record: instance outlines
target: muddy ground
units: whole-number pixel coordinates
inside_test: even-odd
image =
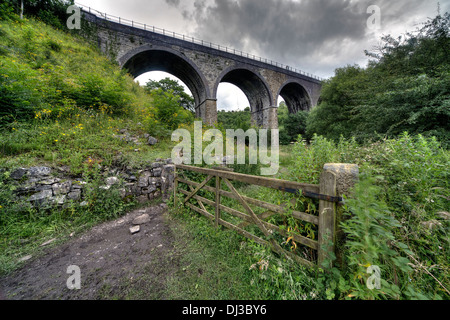
[[[165,218],[167,207],[164,203],[143,209],[136,210],[117,220],[102,224],[81,235],[74,235],[72,239],[62,245],[52,248],[48,248],[44,254],[30,260],[20,269],[5,278],[0,278],[0,299],[23,300],[53,300],[60,299],[64,300],[123,299],[165,299],[165,282],[172,269],[177,267],[177,257],[173,243],[172,232]],[[70,290],[67,285],[68,279],[75,273],[68,273],[68,266],[78,266],[81,273],[81,290]],[[132,235],[130,231],[135,218],[144,214],[150,215],[150,221],[141,225],[139,233]],[[70,279],[69,283],[76,283]]]

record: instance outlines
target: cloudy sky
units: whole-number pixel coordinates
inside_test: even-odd
[[[83,0],[75,0],[78,3],[109,14],[136,21],[239,50],[297,68],[324,78],[332,77],[336,68],[351,64],[367,65],[367,59],[363,50],[373,51],[380,43],[380,38],[387,34],[398,36],[408,31],[414,31],[425,21],[436,16],[440,7],[441,14],[450,10],[450,0],[267,0]],[[242,109],[249,105],[244,95],[232,85],[220,84],[218,100],[219,109]],[[157,80],[167,75],[159,73],[143,75],[137,80],[143,83],[149,78]]]

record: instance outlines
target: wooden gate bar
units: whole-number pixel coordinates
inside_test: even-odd
[[[266,187],[274,189],[279,190],[279,188],[290,189],[303,190],[309,192],[315,193],[319,193],[320,189],[318,185],[305,184],[289,181],[270,178],[257,176],[252,176],[233,172],[223,171],[190,166],[184,165],[177,165],[177,168],[204,174],[209,175],[219,176],[219,177],[237,181],[250,184]]]
[[[190,203],[186,203],[185,205],[186,205],[193,210],[199,213],[207,218],[211,220],[214,220],[214,215],[211,214],[205,210],[201,209]]]
[[[279,214],[285,214],[286,210],[284,207],[272,204],[259,200],[243,196],[241,196],[246,202],[252,205],[255,205],[262,208],[273,211]],[[297,219],[317,225],[319,225],[319,218],[313,215],[297,211],[293,211],[292,216]],[[238,200],[238,198],[232,193],[224,190],[220,190],[220,195],[233,199]],[[180,178],[178,178],[178,182],[197,187],[199,183],[194,182]],[[203,189],[210,192],[217,192],[214,188],[207,186],[206,185]]]
[[[204,205],[197,195],[193,196],[192,198],[196,199],[198,203],[202,210],[203,210],[207,211]],[[194,193],[194,189],[190,184],[189,187],[192,193],[193,191]],[[182,192],[189,197],[190,193],[186,191],[186,193]],[[183,189],[182,191],[184,191]]]
[[[269,242],[258,237],[252,234],[247,231],[240,228],[228,222],[221,219],[218,220],[219,224],[238,233],[239,234],[262,245],[266,246],[270,246]]]
[[[293,240],[297,242],[313,249],[318,250],[319,246],[317,241],[310,239],[294,233],[290,233],[276,226],[265,221],[260,221],[267,229],[275,231],[286,237],[293,237]],[[235,209],[233,209],[223,205],[220,205],[220,210],[232,215],[238,218],[242,219],[251,224],[255,223],[251,216],[250,216]],[[204,203],[213,207],[215,207],[215,202],[197,195],[193,197],[193,198]],[[188,195],[190,192],[180,189],[179,191],[183,194]]]
[[[273,238],[271,238],[271,234],[269,232],[258,218],[254,212],[240,195],[231,183],[227,178],[224,178],[224,180],[227,185],[230,189],[238,198],[241,203],[244,207],[260,230],[266,237],[270,238],[269,242],[270,241],[273,252],[274,251],[281,255],[283,253],[283,249],[279,246]]]
[[[232,230],[247,238],[259,243],[270,247],[274,252],[288,257],[304,265],[312,267],[321,267],[328,269],[332,267],[330,253],[334,251],[336,221],[336,201],[338,200],[336,188],[336,175],[330,171],[321,172],[320,185],[301,184],[300,183],[263,177],[246,175],[223,170],[216,170],[183,165],[177,165],[175,169],[175,183],[174,200],[177,204],[177,192],[186,195],[183,203],[194,211],[213,221],[216,228],[220,225]],[[293,232],[289,232],[275,225],[263,220],[277,214],[286,215],[286,206],[278,205],[240,195],[230,180],[234,180],[245,183],[303,195],[304,196],[319,199],[319,216],[296,211],[288,211],[292,217],[318,226],[318,239],[314,240]],[[297,243],[316,250],[318,254],[318,260],[316,264],[282,248],[272,236],[273,231],[284,237],[290,238]],[[179,176],[177,169],[185,170],[207,175],[207,178],[200,183],[190,181]],[[238,200],[245,210],[244,212],[220,204],[222,196]],[[243,222],[237,226],[221,218],[221,211],[243,220]],[[247,226],[253,224],[259,229],[267,240],[261,238],[243,229]],[[201,190],[214,193],[214,200],[208,199],[197,194]],[[249,205],[253,205],[268,210],[261,214],[257,215]],[[190,191],[179,189],[179,183],[187,184]],[[222,180],[231,191],[220,190]],[[215,187],[206,185],[215,177]],[[199,207],[189,202],[190,199],[197,200]],[[214,214],[209,213],[205,205],[213,208]],[[326,265],[324,261],[331,262]]]
[[[216,228],[219,226],[220,214],[220,190],[221,178],[218,176],[216,176],[216,180],[215,199],[215,226]]]
[[[276,212],[268,211],[265,212],[257,215],[258,219],[263,220],[265,220],[277,214]],[[239,226],[239,227],[244,228],[251,224],[250,222],[244,221]]]
[[[334,252],[336,207],[336,203],[323,200],[319,200],[319,227],[318,240],[320,249],[318,252],[318,265],[321,266],[329,257],[328,252]],[[335,197],[336,195],[336,176],[333,172],[325,171],[321,174],[320,181],[320,193],[329,195]],[[332,264],[331,260],[329,259],[329,264],[327,268],[331,268]]]
[[[208,177],[193,191],[184,201],[184,203],[187,203],[189,200],[191,198],[202,188],[214,177],[212,175],[208,175]]]
[[[177,196],[178,186],[179,181],[177,172],[175,166],[174,173],[174,188],[173,193],[174,203],[174,207],[176,207],[177,206],[178,198]]]

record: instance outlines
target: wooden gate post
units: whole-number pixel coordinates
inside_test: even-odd
[[[344,196],[348,198],[352,197],[352,190],[359,179],[359,166],[355,164],[343,164],[331,163],[324,165],[324,170],[333,172],[336,176],[336,193],[337,197],[344,198]],[[335,248],[336,262],[342,269],[344,261],[342,255],[342,249],[345,244],[345,236],[339,224],[345,220],[344,209],[342,203],[337,205],[336,210],[335,240]]]
[[[178,175],[176,165],[174,167],[174,186],[173,191],[174,205],[175,209],[177,207],[178,197],[177,199],[178,187]]]
[[[318,242],[319,246],[318,251],[318,266],[325,269],[330,269],[332,266],[330,257],[330,253],[334,253],[335,232],[336,218],[336,205],[334,202],[323,200],[319,200],[319,223]],[[323,171],[320,178],[320,194],[333,197],[336,197],[336,175],[330,171]],[[322,264],[327,261],[329,263],[325,266]]]
[[[318,262],[320,267],[325,267],[321,265],[332,251],[335,254],[337,263],[342,265],[341,249],[344,241],[343,233],[340,227],[340,222],[344,220],[342,205],[321,200],[319,204],[319,247]],[[352,189],[357,182],[359,177],[359,166],[352,164],[339,164],[331,163],[324,165],[324,170],[321,177],[320,186],[320,193],[337,197],[343,199],[344,196],[350,197]],[[326,267],[332,268],[331,262]]]
[[[220,192],[221,178],[218,176],[216,176],[215,198],[215,227],[218,228],[219,226],[219,221],[221,217],[220,214],[220,203],[221,199]]]

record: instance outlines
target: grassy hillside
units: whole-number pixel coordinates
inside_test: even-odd
[[[137,165],[146,159],[168,156],[166,149],[150,148],[142,141],[142,145],[138,147],[125,143],[113,137],[119,130],[126,129],[137,136],[147,133],[155,121],[154,111],[151,106],[151,97],[122,70],[83,40],[56,30],[40,22],[30,19],[18,20],[0,21],[0,98],[0,149],[1,155],[0,166],[5,167],[25,166],[32,163],[41,162],[56,165],[69,165],[74,172],[82,170],[82,163],[90,158],[109,164],[115,161]]]
[[[72,36],[31,18],[22,20],[12,14],[8,20],[0,20],[0,228],[0,274],[14,269],[19,258],[39,248],[35,242],[42,239],[61,238],[76,230],[83,229],[126,212],[133,203],[126,204],[106,193],[98,205],[91,208],[70,207],[63,209],[43,210],[25,207],[17,203],[17,197],[9,179],[10,173],[17,168],[43,165],[55,168],[62,167],[69,169],[71,175],[78,176],[91,172],[100,164],[104,167],[117,166],[127,166],[138,168],[158,158],[170,158],[172,141],[168,138],[156,136],[161,142],[154,146],[148,145],[144,134],[157,134],[159,126],[151,96],[117,65],[105,57],[83,39]]]

